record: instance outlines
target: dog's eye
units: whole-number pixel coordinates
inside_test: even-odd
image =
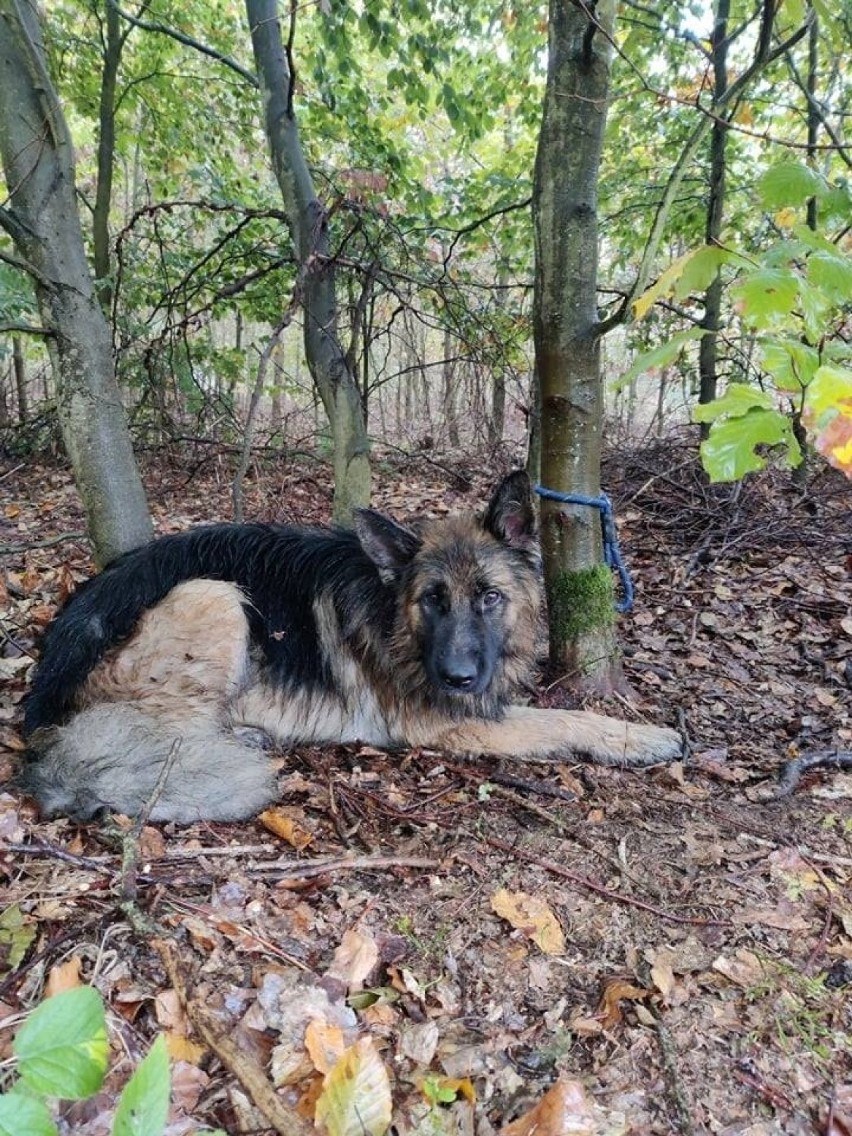
[[[421,606],[429,610],[433,610],[441,607],[443,602],[443,596],[441,592],[435,590],[425,592],[421,595],[420,600]]]
[[[488,589],[482,594],[481,601],[484,609],[493,609],[502,603],[504,596],[498,589]]]

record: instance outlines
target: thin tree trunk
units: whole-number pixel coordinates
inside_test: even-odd
[[[34,281],[42,322],[50,332],[47,344],[56,381],[58,414],[65,446],[71,460],[98,561],[103,564],[124,551],[151,539],[152,527],[115,377],[110,330],[98,301],[85,250],[75,192],[73,144],[47,68],[35,7],[22,0],[1,0],[0,5],[0,149],[11,204],[0,211],[0,224],[10,234]]]
[[[459,431],[457,410],[454,385],[454,366],[451,356],[453,342],[449,327],[444,328],[443,342],[442,385],[442,413],[447,426],[449,443],[452,448],[459,448]]]
[[[96,194],[92,220],[93,260],[97,291],[101,306],[108,318],[111,312],[113,292],[111,277],[111,249],[109,224],[113,187],[116,123],[115,118],[118,72],[123,48],[129,29],[122,34],[119,14],[113,3],[106,2],[104,16],[105,26],[99,112],[98,165]]]
[[[535,252],[534,340],[541,391],[542,425],[541,481],[547,488],[592,496],[599,495],[603,414],[604,410],[596,291],[598,253],[597,186],[609,90],[611,44],[614,31],[614,4],[598,4],[594,10],[567,0],[549,0],[549,56],[543,116],[536,158],[533,197]],[[552,663],[564,674],[605,688],[621,681],[614,631],[613,585],[610,571],[603,563],[599,511],[583,506],[568,506],[545,500],[542,504],[542,540]]]
[[[331,260],[327,213],[317,196],[301,144],[292,104],[293,77],[282,41],[276,0],[245,0],[265,115],[265,129],[271,152],[273,169],[281,190],[296,255],[300,266],[306,359],[328,415],[332,431],[335,487],[333,511],[336,521],[350,520],[354,508],[369,504],[371,484],[369,444],[358,387],[348,366],[338,332],[338,311],[333,264]]]
[[[28,395],[25,362],[21,340],[20,336],[13,336],[13,365],[18,412],[18,420],[20,424],[27,423],[29,416]]]
[[[721,275],[718,271],[706,290],[704,301],[705,314],[701,325],[705,330],[699,345],[699,404],[706,404],[716,399],[718,380],[718,347],[723,291]],[[709,197],[705,229],[705,240],[708,245],[718,244],[722,229],[726,180],[726,154],[728,127],[721,113],[715,118],[711,132]],[[720,107],[724,104],[728,86],[727,60],[728,50],[728,23],[731,0],[717,0],[711,46],[714,77],[713,102]],[[701,436],[706,439],[711,424],[701,423]]]

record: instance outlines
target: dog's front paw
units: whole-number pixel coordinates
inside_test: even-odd
[[[673,729],[651,725],[628,723],[626,727],[626,734],[623,761],[624,765],[645,766],[677,760],[683,753],[683,740],[679,732]]]

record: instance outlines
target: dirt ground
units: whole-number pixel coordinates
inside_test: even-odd
[[[707,487],[686,442],[669,441],[608,462],[607,486],[618,511],[622,549],[636,582],[636,607],[619,621],[631,694],[593,703],[605,712],[680,726],[689,742],[683,763],[637,774],[579,764],[552,768],[454,760],[423,750],[394,756],[363,747],[299,750],[282,762],[280,807],[251,824],[144,827],[39,821],[27,801],[0,795],[0,1062],[7,1060],[20,1018],[48,992],[81,982],[95,984],[107,1001],[113,1070],[98,1097],[59,1109],[65,1133],[107,1134],[117,1093],[158,1032],[165,1033],[174,1065],[170,1136],[218,1127],[231,1134],[307,1130],[331,1048],[355,1045],[390,1081],[395,1132],[560,1136],[564,1133],[850,1136],[852,1124],[852,771],[821,766],[806,770],[787,796],[778,796],[778,770],[797,755],[852,750],[852,495],[840,475],[818,470],[802,493],[783,472],[762,474],[739,487]],[[91,570],[77,495],[65,466],[8,460],[0,465],[0,616],[0,780],[9,777],[19,756],[21,702],[40,633],[61,598]],[[149,458],[144,474],[160,532],[230,515],[230,457],[209,447],[190,456]],[[479,506],[493,477],[423,459],[378,462],[376,505],[401,518]],[[326,519],[330,488],[325,467],[281,459],[252,469],[245,513],[257,519]],[[549,675],[534,695],[544,704],[569,704],[564,689]],[[276,1103],[294,1118],[295,1129],[272,1117]]]

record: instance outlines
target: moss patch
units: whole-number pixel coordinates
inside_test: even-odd
[[[586,569],[559,574],[548,589],[548,600],[551,629],[551,639],[564,644],[571,644],[591,633],[611,628],[615,620],[614,595],[612,573],[606,565],[597,565]]]

